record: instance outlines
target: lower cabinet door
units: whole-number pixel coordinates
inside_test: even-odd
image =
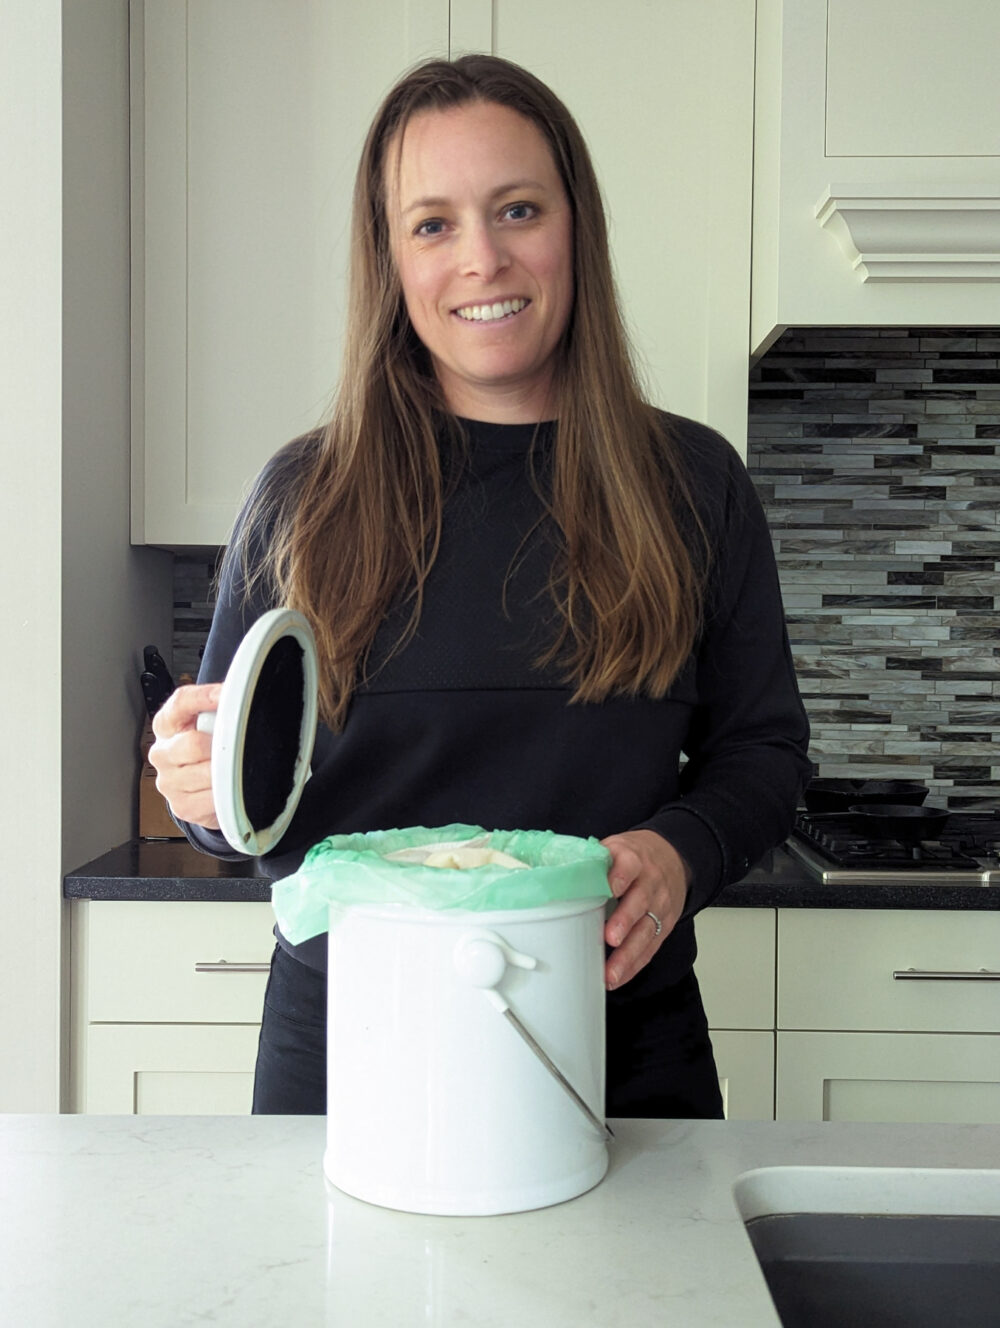
[[[188,1025],[94,1024],[87,1029],[86,1087],[82,1109],[89,1113],[150,1115],[161,1114],[250,1114],[259,1027],[254,1025]]]
[[[698,914],[695,920],[698,953],[695,970],[710,1028],[742,1030],[775,1030],[776,910],[770,909],[709,907]]]
[[[774,1073],[775,1065],[774,1036],[773,1032],[710,1030],[726,1118],[730,1120],[774,1120]]]
[[[776,1116],[778,1120],[975,1123],[1000,1124],[1000,1034],[969,1034],[781,1032],[777,1033]]]

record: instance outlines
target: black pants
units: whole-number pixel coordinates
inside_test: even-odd
[[[722,1118],[722,1103],[706,1019],[693,972],[672,987],[639,1000],[626,999],[627,988],[607,1001],[607,1078],[606,1111],[607,1117],[684,1118]],[[275,950],[265,996],[254,1087],[253,1110],[255,1114],[326,1114],[326,975],[299,962],[279,945]]]

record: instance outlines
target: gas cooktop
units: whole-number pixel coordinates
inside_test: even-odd
[[[882,884],[971,885],[1000,886],[1000,812],[957,811],[950,814],[944,827],[934,839],[913,843],[885,838],[872,838],[856,828],[849,815],[800,812],[795,827],[786,847],[816,878],[827,884]]]

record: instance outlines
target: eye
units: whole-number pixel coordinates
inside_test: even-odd
[[[503,209],[502,215],[507,218],[513,221],[519,221],[528,220],[537,215],[538,209],[535,205],[527,202],[516,202],[508,205]]]
[[[414,229],[414,235],[425,238],[431,238],[442,233],[445,225],[444,221],[440,219],[432,218],[421,222]]]

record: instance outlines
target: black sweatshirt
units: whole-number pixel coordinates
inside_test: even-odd
[[[808,725],[794,678],[772,548],[762,509],[740,458],[724,439],[703,425],[667,415],[689,471],[691,488],[715,550],[700,644],[664,700],[617,697],[595,704],[567,704],[571,692],[555,668],[540,672],[533,662],[551,639],[554,609],[547,587],[554,544],[551,526],[528,476],[527,454],[536,426],[469,423],[470,461],[445,508],[441,548],[428,578],[418,633],[400,653],[390,655],[410,608],[388,616],[373,645],[369,682],[359,686],[339,736],[320,724],[309,778],[295,816],[276,850],[261,859],[261,869],[274,880],[296,871],[307,849],[326,836],[389,828],[471,823],[490,829],[540,829],[599,838],[637,828],[653,829],[671,842],[692,869],[685,915],[648,967],[614,996],[628,1000],[650,994],[682,978],[696,957],[692,916],[787,835],[801,788],[808,777]],[[245,631],[271,605],[258,598],[241,605],[231,577],[223,582],[199,677],[200,682],[221,681]],[[220,858],[239,858],[218,832],[183,825],[193,845]],[[287,949],[314,968],[326,968],[325,936]],[[536,472],[551,450],[555,425],[541,425],[535,445]],[[262,474],[261,484],[294,461],[299,443],[284,449]]]

